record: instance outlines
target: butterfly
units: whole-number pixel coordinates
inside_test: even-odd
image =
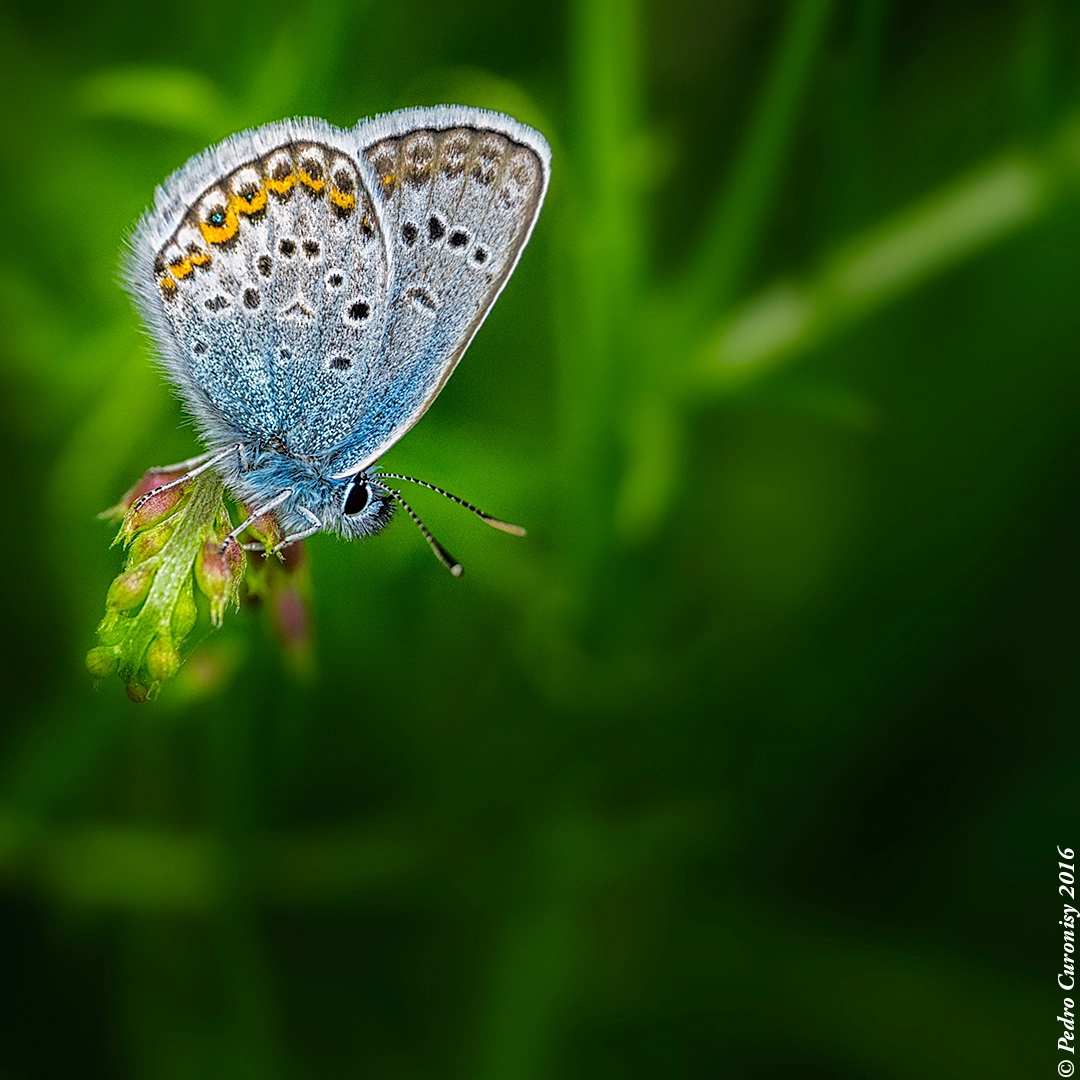
[[[124,268],[126,283],[153,338],[162,365],[204,438],[208,452],[168,469],[184,472],[166,488],[214,467],[249,516],[225,541],[236,540],[257,518],[271,513],[283,532],[278,549],[325,529],[352,538],[371,536],[387,525],[397,504],[409,512],[439,557],[457,577],[462,571],[388,480],[415,482],[450,497],[504,532],[524,533],[433,485],[374,467],[431,406],[506,284],[532,232],[547,191],[552,156],[543,135],[507,116],[465,106],[400,110],[342,130],[318,119],[290,119],[237,134],[191,159],[157,189],[154,205],[135,226]]]

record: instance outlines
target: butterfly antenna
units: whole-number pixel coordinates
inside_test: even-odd
[[[402,506],[417,526],[437,557],[455,578],[459,578],[464,574],[464,568],[453,557],[434,537],[417,514],[401,495],[395,490],[380,484],[373,484],[380,490],[384,492]]]
[[[526,530],[521,527],[495,518],[463,499],[428,482],[407,475],[379,472],[379,477],[396,479],[412,483],[435,492],[462,506],[474,514],[487,524],[506,533],[521,537],[526,536]]]

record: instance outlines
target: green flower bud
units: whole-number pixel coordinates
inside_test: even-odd
[[[128,560],[130,565],[136,565],[155,555],[159,554],[175,530],[178,520],[170,517],[157,526],[142,533],[135,538],[130,547]]]
[[[102,645],[117,647],[123,639],[129,617],[115,610],[107,608],[104,616],[97,630],[98,639]]]
[[[94,680],[98,681],[112,675],[117,671],[119,664],[119,650],[114,646],[97,646],[89,651],[86,657],[86,668]]]
[[[282,539],[284,535],[275,517],[270,513],[258,517],[248,525],[247,532],[254,540],[262,544],[269,553]],[[245,514],[249,513],[249,507],[242,507]]]
[[[152,560],[121,574],[112,582],[107,595],[107,603],[112,609],[122,611],[130,610],[142,603],[148,593],[157,569],[157,562]]]
[[[171,621],[171,629],[174,639],[180,643],[192,630],[197,620],[198,610],[194,595],[193,583],[189,579],[187,583],[178,595]]]
[[[170,637],[163,635],[159,635],[151,643],[147,650],[145,663],[148,672],[155,683],[163,683],[168,681],[176,675],[181,663],[181,658]]]

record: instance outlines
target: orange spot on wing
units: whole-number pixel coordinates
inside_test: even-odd
[[[356,204],[356,198],[355,194],[344,192],[334,186],[329,193],[329,199],[334,205],[343,209],[350,210],[354,208]]]
[[[267,201],[267,194],[263,188],[258,188],[254,192],[235,195],[230,198],[229,209],[235,213],[250,216],[258,213],[266,207]]]
[[[316,179],[309,174],[306,170],[301,168],[299,175],[300,182],[312,191],[317,193],[322,191],[325,187],[325,179]]]
[[[199,220],[200,231],[207,242],[213,244],[221,244],[231,239],[237,234],[239,227],[239,220],[237,214],[230,206],[225,212],[225,221],[220,225],[215,225],[209,221]]]
[[[268,177],[265,182],[267,189],[276,194],[281,195],[285,195],[290,191],[297,181],[296,173],[290,173],[281,178]]]
[[[192,273],[194,268],[190,259],[185,258],[174,262],[169,267],[169,271],[174,279],[178,281],[188,276]]]

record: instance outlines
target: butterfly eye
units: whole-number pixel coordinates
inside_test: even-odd
[[[356,515],[362,512],[369,504],[371,497],[371,490],[367,483],[355,483],[350,490],[345,502],[344,513],[348,516]]]

